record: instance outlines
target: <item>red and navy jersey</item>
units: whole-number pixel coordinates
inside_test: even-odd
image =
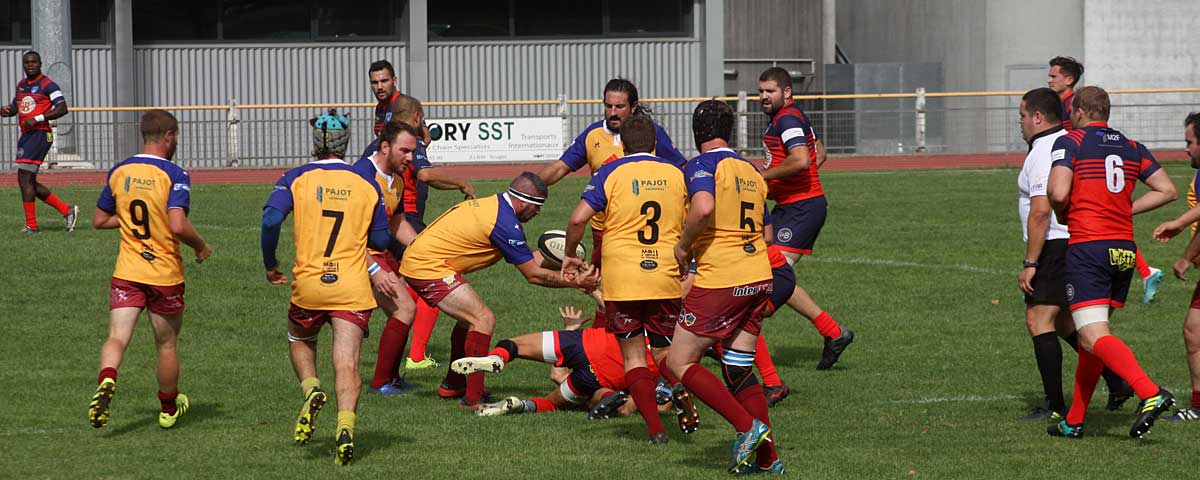
[[[773,117],[763,137],[763,141],[767,155],[763,170],[768,170],[783,162],[792,148],[807,146],[811,163],[806,170],[792,176],[767,181],[769,194],[769,198],[774,200],[779,204],[787,204],[824,195],[819,178],[815,145],[817,138],[813,127],[795,102],[790,99]]]
[[[19,81],[16,88],[16,93],[10,105],[18,112],[18,120],[22,134],[31,130],[52,131],[48,121],[37,122],[32,128],[26,128],[24,120],[48,113],[55,106],[66,101],[58,85],[45,75],[40,74],[32,79],[24,78]]]
[[[1073,128],[1073,123],[1071,120],[1071,114],[1073,109],[1072,105],[1074,94],[1075,94],[1074,89],[1068,89],[1061,98],[1062,109],[1060,118],[1062,122],[1063,129],[1070,130]]]
[[[409,166],[400,175],[404,182],[401,210],[404,212],[418,234],[424,229],[425,225],[423,221],[428,188],[426,184],[418,180],[417,174],[420,170],[433,167],[427,156],[426,147],[423,140],[417,139],[417,148],[413,153],[413,158]],[[367,159],[379,149],[380,139],[376,138],[364,151],[359,160]]]
[[[384,124],[391,120],[392,114],[390,107],[392,103],[396,100],[401,93],[397,90],[388,100],[378,102],[375,111],[374,134],[378,136]]]
[[[1068,228],[1070,232],[1070,244],[1102,240],[1120,240],[1133,241],[1133,228],[1132,213],[1133,191],[1138,180],[1144,181],[1161,168],[1145,146],[1127,138],[1120,132],[1110,128],[1103,122],[1096,122],[1070,132],[1056,140],[1052,148],[1053,167],[1066,167],[1073,171],[1072,187],[1068,207]]]

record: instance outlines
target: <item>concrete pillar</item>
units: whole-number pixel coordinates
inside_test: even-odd
[[[836,64],[836,31],[837,27],[836,18],[836,0],[822,0],[822,63],[827,64]]]
[[[407,81],[407,89],[406,94],[426,102],[429,98],[428,39],[428,0],[410,0],[408,4],[407,25],[407,37],[408,45],[407,64],[404,68]]]
[[[704,96],[724,96],[724,65],[725,55],[724,20],[725,4],[724,0],[703,0],[696,3],[697,8],[701,9],[699,25],[699,35],[701,42],[703,72],[701,78],[701,90]]]
[[[135,64],[133,44],[132,0],[114,0],[110,23],[113,27],[112,42],[112,106],[137,106],[138,102],[135,81]],[[140,112],[114,112],[113,119],[114,157],[111,161],[120,161],[141,151],[141,143],[139,127]]]
[[[70,12],[70,0],[37,0],[31,2],[31,20],[33,49],[39,52],[43,63],[42,72],[57,83],[70,106],[74,100],[73,91],[73,77]],[[55,121],[57,135],[54,145],[59,152],[75,153],[75,146],[71,113]]]

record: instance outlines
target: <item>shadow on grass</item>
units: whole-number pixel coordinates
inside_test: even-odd
[[[187,428],[193,424],[199,423],[224,416],[219,403],[213,402],[197,402],[191,404],[186,414],[180,418],[175,428]],[[138,418],[134,422],[122,425],[118,428],[113,429],[108,432],[108,436],[121,435],[150,426],[158,425],[157,421],[160,410],[149,408],[140,408],[131,414]]]
[[[370,457],[375,452],[389,452],[404,451],[393,449],[396,444],[415,444],[415,438],[397,434],[387,430],[373,430],[371,431],[355,435],[354,463]],[[335,452],[335,440],[329,430],[322,429],[307,445],[296,447],[305,449],[305,457],[309,460],[318,461],[324,459],[332,462]]]

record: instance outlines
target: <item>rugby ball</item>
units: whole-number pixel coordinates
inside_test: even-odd
[[[562,230],[550,230],[543,233],[539,238],[537,244],[539,250],[545,258],[562,264],[565,253],[565,240],[566,232]],[[576,253],[579,258],[586,258],[586,249],[582,243],[576,247]]]

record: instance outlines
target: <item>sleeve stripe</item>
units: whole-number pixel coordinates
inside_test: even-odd
[[[804,129],[800,127],[796,128],[791,128],[784,131],[780,135],[782,142],[786,143],[796,138],[801,137],[807,137]]]
[[[52,100],[56,100],[62,98],[63,98],[63,93],[62,95],[61,91],[56,90],[49,94],[49,98]]]

